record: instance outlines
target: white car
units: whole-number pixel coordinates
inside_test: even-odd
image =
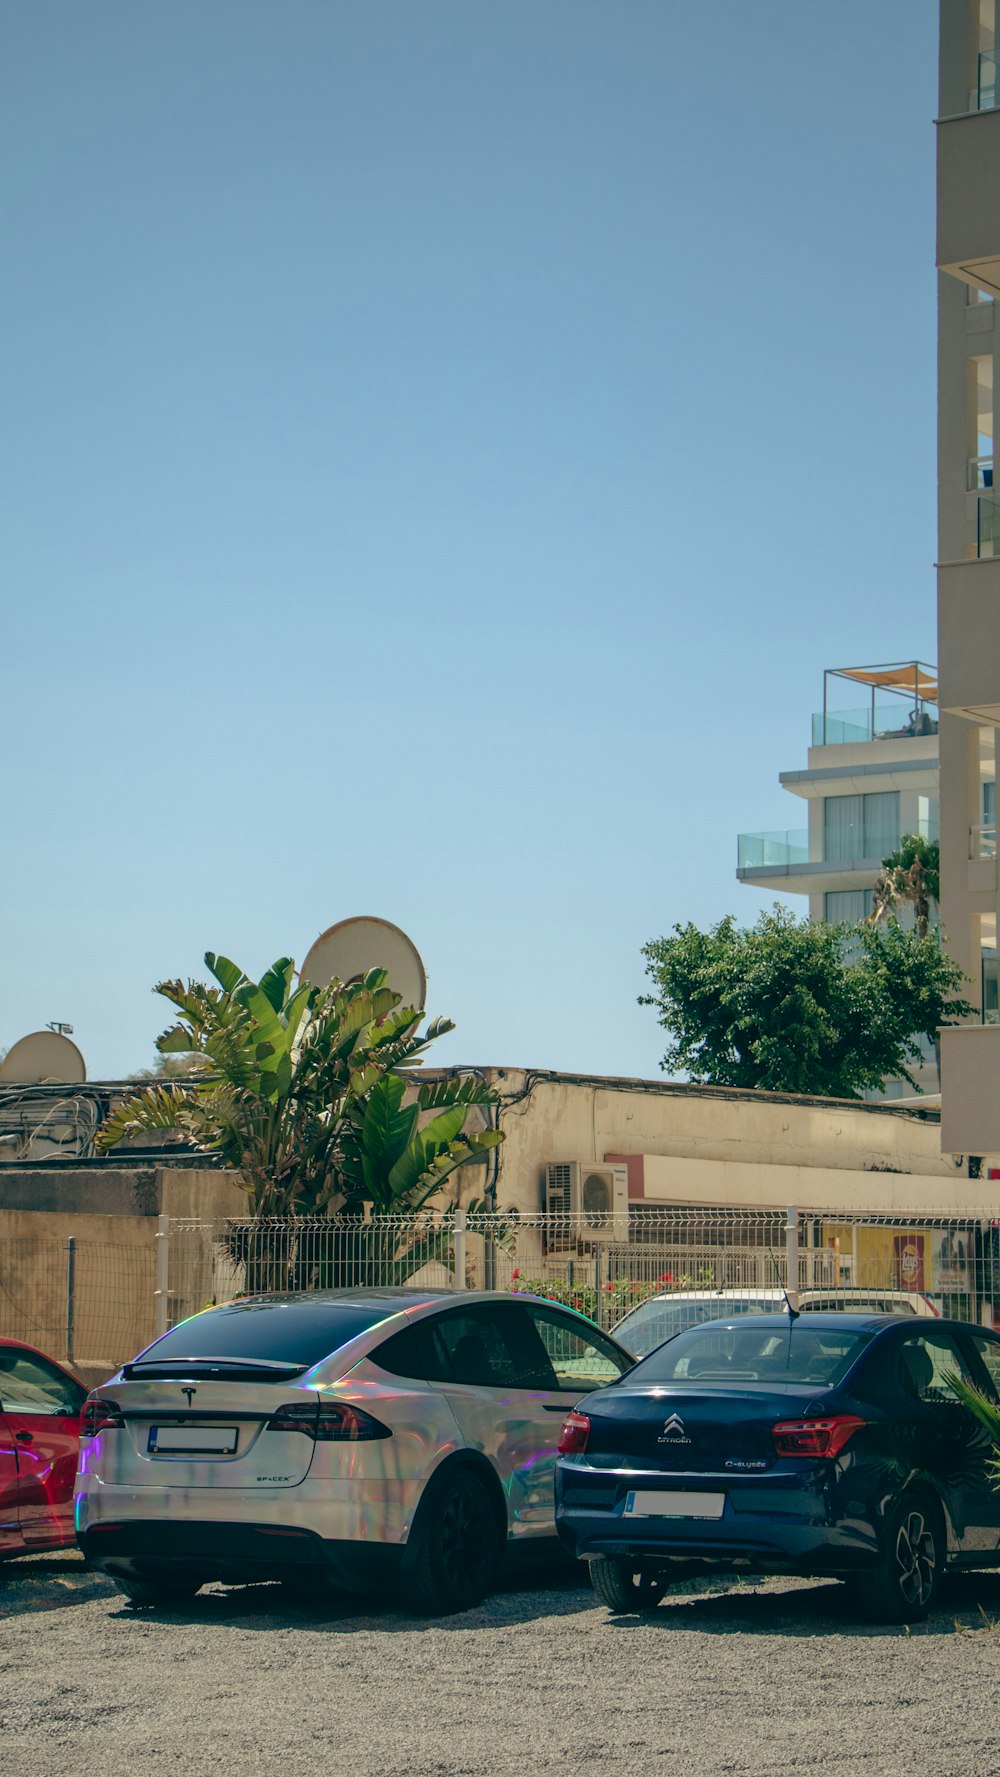
[[[788,1301],[782,1289],[750,1287],[718,1290],[670,1291],[650,1297],[624,1317],[613,1330],[613,1336],[638,1359],[644,1357],[675,1334],[702,1322],[783,1309]],[[827,1288],[802,1289],[798,1296],[799,1309],[904,1314],[939,1318],[939,1311],[928,1297],[917,1292],[876,1288]]]

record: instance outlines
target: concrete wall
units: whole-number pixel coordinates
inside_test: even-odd
[[[786,1206],[793,1172],[801,1191],[801,1175],[820,1170],[825,1174],[809,1201],[827,1206],[874,1207],[876,1195],[885,1195],[886,1168],[911,1177],[921,1207],[928,1192],[937,1197],[939,1210],[965,1207],[969,1181],[940,1149],[937,1115],[863,1104],[647,1082],[577,1080],[510,1069],[486,1070],[502,1096],[499,1119],[507,1140],[499,1151],[498,1203],[527,1212],[539,1211],[545,1164],[556,1160],[602,1161],[609,1156],[640,1156],[644,1164],[633,1168],[629,1191],[636,1196],[639,1180],[647,1201],[704,1201]],[[467,1196],[482,1195],[482,1170],[476,1167],[463,1181]],[[654,1162],[699,1162],[688,1169]],[[706,1200],[695,1193],[711,1186]]]

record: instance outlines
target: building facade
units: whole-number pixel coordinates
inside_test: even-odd
[[[941,0],[939,98],[937,129],[937,262],[939,275],[938,430],[938,633],[940,725],[942,922],[950,950],[971,980],[968,996],[979,1008],[980,1021],[942,1033],[942,1144],[946,1151],[984,1155],[1000,1153],[1000,1027],[997,1010],[996,732],[1000,724],[1000,500],[995,479],[996,360],[1000,339],[1000,88],[997,76],[997,0]]]
[[[741,833],[738,838],[737,879],[760,888],[808,896],[810,919],[834,922],[862,920],[872,912],[872,894],[883,858],[898,847],[903,834],[919,834],[931,841],[939,837],[937,673],[935,667],[912,661],[888,665],[828,669],[824,674],[822,710],[814,713],[806,768],[780,773],[781,787],[805,801],[805,825],[783,832]]]

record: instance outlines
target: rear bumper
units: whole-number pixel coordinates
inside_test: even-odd
[[[868,1566],[878,1547],[875,1523],[861,1510],[856,1516],[847,1512],[829,1465],[812,1465],[795,1473],[751,1477],[685,1474],[670,1481],[648,1474],[590,1469],[584,1464],[564,1462],[556,1466],[556,1521],[559,1538],[568,1553],[577,1558],[620,1557],[704,1564],[718,1568],[751,1566],[760,1571],[818,1574],[858,1571]],[[721,1518],[626,1517],[625,1503],[630,1490],[652,1488],[664,1494],[693,1488],[726,1495]]]
[[[179,1522],[135,1518],[123,1522],[101,1521],[78,1533],[78,1543],[90,1567],[106,1573],[190,1572],[208,1580],[241,1582],[285,1578],[299,1573],[328,1574],[332,1584],[356,1591],[369,1591],[392,1585],[397,1577],[403,1551],[402,1545],[369,1545],[324,1538],[308,1528],[261,1523],[225,1523],[192,1519]]]

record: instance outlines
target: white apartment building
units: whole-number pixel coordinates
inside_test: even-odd
[[[919,834],[931,841],[939,837],[937,669],[918,660],[886,665],[830,668],[824,672],[822,709],[812,715],[812,740],[805,769],[780,772],[781,787],[805,801],[805,825],[787,831],[742,833],[738,837],[737,879],[763,889],[808,896],[810,919],[833,922],[862,920],[872,912],[872,894],[883,858],[897,848],[903,834]]]
[[[1000,1154],[1000,1024],[997,1012],[996,732],[1000,724],[1000,505],[994,467],[997,353],[1000,348],[1000,92],[997,46],[997,0],[941,0],[939,104],[937,127],[938,196],[937,263],[939,269],[938,574],[942,919],[949,949],[972,980],[968,995],[979,1006],[980,1022],[942,1032],[942,1144],[945,1151],[983,1156]]]

